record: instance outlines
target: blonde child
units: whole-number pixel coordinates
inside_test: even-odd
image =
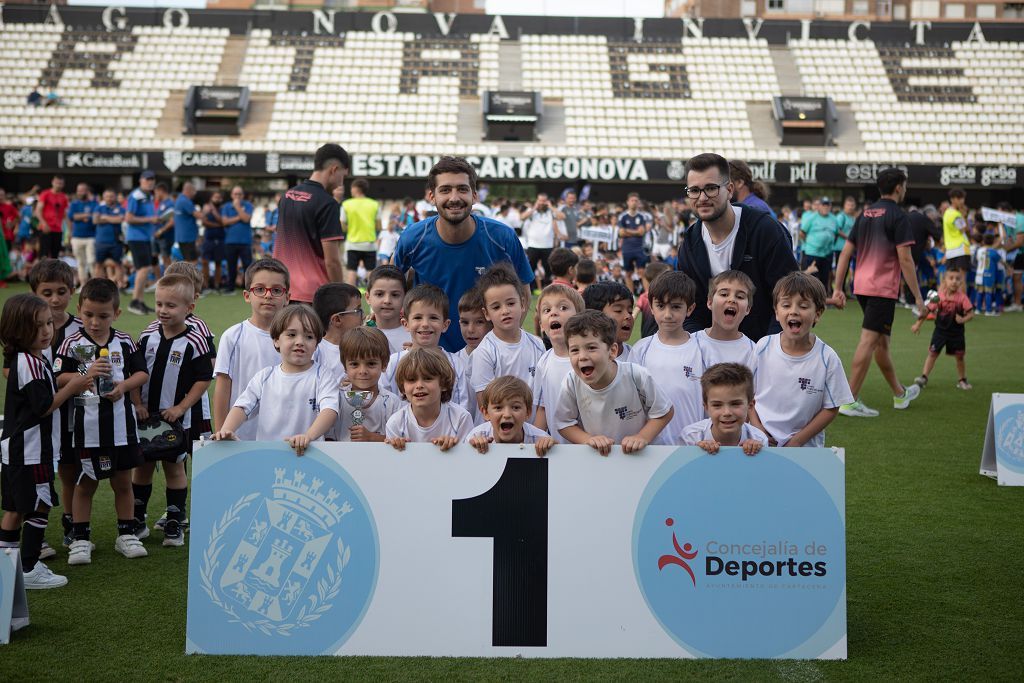
[[[510,444],[534,444],[536,455],[543,457],[555,443],[554,439],[544,431],[528,423],[533,402],[533,395],[528,385],[521,379],[511,376],[502,376],[493,380],[482,392],[480,403],[481,409],[487,421],[474,428],[465,438],[465,442],[471,444],[479,453],[488,453],[489,443]]]
[[[397,450],[403,451],[407,442],[431,442],[445,452],[464,439],[472,428],[472,418],[466,410],[452,401],[452,394],[456,379],[455,371],[441,349],[432,347],[410,349],[399,361],[395,376],[406,404],[390,417],[386,426],[387,442]]]

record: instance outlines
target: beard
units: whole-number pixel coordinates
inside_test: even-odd
[[[723,216],[729,206],[728,202],[720,207],[714,207],[711,215],[703,218],[698,211],[697,214],[703,223],[714,222]]]
[[[444,204],[436,206],[439,216],[451,224],[458,224],[465,220],[470,214],[472,209],[471,205],[461,202],[448,202]]]

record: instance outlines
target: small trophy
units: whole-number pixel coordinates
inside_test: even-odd
[[[362,408],[365,407],[372,397],[372,391],[363,391],[347,390],[343,392],[348,404],[352,407],[351,416],[353,426],[363,425],[364,415]]]
[[[84,344],[73,347],[72,352],[78,363],[78,371],[83,377],[87,374],[92,363],[95,360],[97,352],[97,345]],[[75,397],[74,401],[76,406],[94,405],[99,403],[100,398],[91,388],[85,390],[83,393]]]

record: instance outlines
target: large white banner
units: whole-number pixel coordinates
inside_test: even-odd
[[[846,658],[844,465],[842,451],[829,449],[768,449],[751,458],[730,447],[713,457],[696,448],[650,447],[631,457],[616,449],[605,459],[586,447],[557,445],[545,459],[535,457],[531,447],[495,446],[484,456],[463,445],[443,454],[431,444],[410,444],[402,454],[383,444],[318,444],[299,459],[283,444],[235,442],[207,445],[195,451],[186,651],[193,653],[579,657],[737,657]]]

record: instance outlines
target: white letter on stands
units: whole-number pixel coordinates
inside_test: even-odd
[[[324,33],[333,34],[335,25],[335,16],[336,12],[333,10],[326,11],[320,10],[313,10],[312,14],[314,35]]]
[[[855,21],[848,26],[848,39],[852,42],[858,42],[863,39],[857,37],[857,29],[860,27],[864,27],[870,31],[871,22]]]
[[[704,20],[703,18],[699,18],[695,21],[689,18],[683,18],[684,32],[684,37],[688,34],[695,38],[699,39],[703,39],[703,28]]]
[[[374,32],[379,34],[384,33],[394,33],[397,29],[397,17],[392,12],[382,11],[373,15],[371,22],[371,27]]]
[[[101,19],[104,26],[110,31],[117,29],[121,30],[125,28],[127,21],[125,16],[126,12],[124,8],[120,7],[106,7],[101,14]],[[115,12],[118,14],[116,20],[112,17]],[[50,6],[55,8],[55,5]]]
[[[969,35],[966,40],[966,42],[976,42],[983,43],[987,41],[983,33],[979,22],[975,22],[970,34]]]
[[[752,41],[756,40],[759,33],[764,22],[761,18],[756,19],[744,18],[743,21],[748,38]]]
[[[433,15],[440,31],[444,36],[448,36],[452,27],[456,14],[454,13],[450,13],[434,12]]]
[[[910,23],[910,27],[915,30],[915,44],[920,45],[925,45],[925,40],[924,33],[925,29],[930,30],[932,25],[931,21],[915,21]]]
[[[501,15],[495,15],[487,35],[497,35],[499,39],[506,40],[510,37]]]

